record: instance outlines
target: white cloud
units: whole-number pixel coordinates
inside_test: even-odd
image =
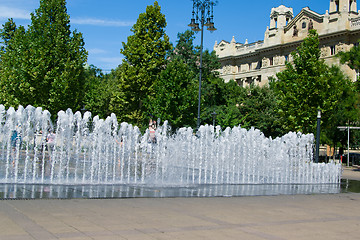
[[[102,62],[109,63],[119,64],[121,63],[123,58],[121,57],[101,57],[103,58],[98,58],[98,60]]]
[[[96,48],[91,48],[93,49],[88,49],[89,54],[98,54],[107,53],[107,51],[102,49]]]
[[[101,69],[102,69],[103,72],[110,72],[111,69],[114,69],[122,63],[122,57],[95,57],[97,58],[92,57],[92,60],[88,61],[90,62]]]
[[[102,26],[121,27],[126,27],[134,25],[135,22],[131,21],[110,20],[108,20],[92,18],[71,18],[71,22],[72,24],[87,25]]]
[[[30,19],[30,12],[27,11],[22,9],[9,7],[4,6],[0,6],[0,19],[6,19],[10,18],[17,19]]]

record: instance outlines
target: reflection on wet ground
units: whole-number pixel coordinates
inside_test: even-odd
[[[341,191],[343,192],[347,192],[360,193],[360,181],[355,180],[343,179],[341,182]]]
[[[174,197],[223,197],[248,196],[281,195],[310,194],[334,194],[344,192],[360,192],[360,182],[346,179],[339,184],[290,184],[254,185],[200,185],[178,186],[162,186],[140,185],[55,185],[33,184],[0,184],[0,199],[61,199],[84,198],[151,198]]]

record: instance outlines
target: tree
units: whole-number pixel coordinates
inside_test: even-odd
[[[112,72],[109,74],[104,75],[101,70],[93,65],[89,65],[91,66],[86,66],[85,71],[85,77],[86,81],[85,86],[85,90],[84,105],[85,109],[91,112],[94,116],[98,114],[100,118],[105,118],[111,114],[109,110],[109,106],[112,92],[113,82],[114,77]]]
[[[343,64],[346,64],[352,69],[359,73],[360,69],[360,49],[359,44],[355,44],[349,51],[344,52],[340,52],[336,55],[340,58],[340,62]],[[358,147],[359,145],[358,140],[360,136],[360,132],[358,131],[352,131],[351,133],[350,144],[353,146]],[[356,95],[356,103],[357,101],[356,109],[359,109],[359,101],[360,83],[358,77],[356,82],[355,82],[357,94]],[[335,132],[338,133],[336,136],[342,143],[342,145],[345,145],[347,141],[347,135],[342,132]],[[355,116],[353,116],[348,118],[349,119],[357,119],[352,123],[349,121],[341,125],[351,125],[358,126],[359,124],[359,115]],[[342,114],[340,110],[338,114]],[[346,118],[345,121],[347,120]]]
[[[360,68],[360,47],[359,45],[355,45],[348,51],[344,52],[340,52],[336,55],[340,58],[340,62],[343,64],[347,64],[351,69],[356,70],[356,72],[359,72]]]
[[[28,105],[22,102],[23,97],[23,93],[28,87],[27,83],[23,80],[28,76],[27,71],[24,67],[24,61],[30,57],[26,49],[27,45],[27,40],[25,36],[25,28],[22,26],[16,27],[15,23],[13,23],[12,19],[8,19],[10,20],[4,24],[1,32],[1,36],[4,44],[1,48],[0,63],[0,102],[8,107],[11,106],[17,107],[19,104]]]
[[[318,109],[321,109],[322,121],[322,128],[327,129],[327,133],[336,131],[336,125],[344,119],[353,115],[354,97],[354,85],[340,70],[337,66],[329,66],[325,64],[324,60],[320,59],[319,39],[316,30],[310,30],[309,34],[295,52],[292,53],[293,63],[287,62],[285,70],[277,74],[277,81],[272,81],[271,86],[275,90],[279,105],[279,112],[281,116],[283,124],[283,128],[288,131],[299,131],[303,133],[314,133],[316,128],[317,114]],[[337,115],[341,109],[342,116]]]
[[[210,52],[206,49],[203,53],[201,97],[201,111],[200,116],[202,125],[207,124],[213,124],[212,112],[225,107],[226,102],[225,97],[226,95],[224,91],[226,89],[224,80],[219,77],[219,73],[215,70],[220,69],[221,65],[215,51]],[[174,52],[176,56],[180,56],[187,65],[190,70],[194,72],[197,88],[199,84],[200,55],[201,47],[193,45],[194,36],[194,32],[188,30],[183,33],[178,35],[178,42]],[[196,96],[196,103],[198,99],[198,96]],[[194,121],[193,127],[196,126]]]
[[[26,105],[30,104],[37,107],[39,106],[47,109],[54,114],[61,110],[65,110],[71,107],[74,111],[80,109],[82,104],[84,94],[83,91],[85,82],[84,73],[84,67],[87,57],[87,53],[84,47],[84,42],[81,33],[70,31],[70,18],[67,12],[65,0],[40,0],[40,7],[31,14],[31,24],[27,31],[22,27],[17,28],[5,47],[4,53],[1,56],[1,76],[0,87],[2,91],[0,98],[6,105]]]
[[[169,62],[166,68],[161,74],[162,78],[157,86],[155,102],[159,104],[156,109],[161,109],[161,115],[163,120],[164,114],[170,118],[164,118],[168,120],[175,129],[182,126],[187,126],[196,127],[196,118],[198,99],[200,52],[200,47],[192,45],[195,38],[194,32],[188,30],[183,33],[179,33],[177,43],[173,50],[169,55]],[[210,53],[208,50],[203,52],[201,108],[201,124],[212,123],[211,112],[219,106],[224,106],[225,103],[223,91],[225,87],[223,79],[219,78],[216,70],[220,68],[220,64],[214,51]],[[161,89],[163,86],[169,86],[169,88]],[[164,106],[172,106],[169,108]]]
[[[194,38],[195,40],[194,32],[189,30],[187,30],[183,33],[178,33],[177,35],[177,39],[178,37],[177,43],[173,52],[171,52],[170,57],[171,59],[177,57],[181,58],[189,67],[192,71],[197,71],[197,67],[198,68],[196,64],[199,60],[197,55],[197,51],[194,45],[193,44]]]
[[[12,18],[10,18],[4,25],[3,23],[3,27],[0,32],[0,38],[4,40],[2,42],[3,46],[1,46],[2,51],[5,51],[5,47],[7,46],[9,41],[10,41],[14,34],[16,30],[16,25]]]
[[[225,84],[225,88],[223,92],[226,100],[226,104],[217,108],[217,120],[220,125],[224,127],[232,127],[241,125],[241,127],[248,129],[252,127],[260,130],[268,137],[277,137],[284,134],[284,132],[281,128],[279,116],[277,113],[277,104],[275,100],[275,92],[266,85],[261,87],[252,85],[248,87],[239,87],[235,81],[232,80]]]
[[[196,121],[197,97],[198,87],[194,72],[191,71],[186,63],[182,59],[177,57],[172,59],[167,65],[165,70],[162,71],[159,78],[154,87],[156,94],[151,103],[147,104],[150,106],[150,113],[155,116],[164,120],[168,120],[174,131],[175,130],[180,127],[189,126],[193,127]]]
[[[162,70],[165,69],[167,52],[172,48],[168,37],[165,32],[166,22],[165,16],[161,12],[161,8],[155,0],[154,5],[147,6],[145,13],[141,13],[137,21],[131,30],[134,34],[127,38],[127,43],[123,43],[123,47],[120,52],[125,56],[123,62],[118,72],[118,82],[117,86],[118,94],[113,97],[112,106],[120,119],[140,126],[145,124],[146,115],[149,107],[144,102],[150,103],[155,94],[154,86]]]

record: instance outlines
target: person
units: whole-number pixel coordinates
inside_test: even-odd
[[[16,130],[12,130],[11,139],[11,146],[14,148],[16,148],[17,143],[18,139],[18,132]]]
[[[124,140],[123,142],[123,138],[125,137],[121,136],[120,141],[119,143],[118,138],[116,135],[115,140],[118,145],[119,145],[120,149],[123,148]],[[121,159],[119,155],[118,163],[118,167],[120,170],[121,166]]]
[[[115,138],[116,143],[120,145],[120,149],[123,145],[123,138],[122,136],[120,141],[119,143],[118,138]]]
[[[13,160],[12,163],[14,167],[15,165],[16,151],[20,149],[22,141],[21,134],[21,125],[17,125],[15,130],[12,130],[11,135],[11,139],[12,157]]]
[[[156,137],[155,133],[156,129],[156,122],[151,120],[150,118],[149,127],[149,142],[152,143],[156,143]]]

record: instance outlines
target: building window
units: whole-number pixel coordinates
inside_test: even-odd
[[[305,21],[302,23],[302,28],[305,29],[307,25]]]
[[[273,66],[273,57],[270,57],[270,66]]]
[[[249,70],[250,72],[252,69],[252,64],[250,63],[248,64]]]
[[[331,49],[330,54],[331,55],[335,55],[336,54],[336,50],[335,46],[330,46],[330,51]]]
[[[262,61],[258,61],[257,64],[256,69],[261,69],[262,65]]]

